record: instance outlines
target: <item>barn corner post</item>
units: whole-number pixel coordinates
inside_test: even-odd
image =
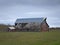
[[[46,29],[49,33],[49,26],[46,20],[47,20],[47,16],[45,19],[46,27]]]
[[[49,33],[49,26],[47,22],[46,20],[47,30]],[[46,19],[47,21],[47,18]]]

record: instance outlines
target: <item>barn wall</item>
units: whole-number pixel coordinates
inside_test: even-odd
[[[43,32],[48,31],[49,31],[49,27],[46,21],[44,21],[41,25],[41,31],[45,31]]]
[[[21,30],[21,28],[22,28],[22,31],[41,31],[39,30],[40,28],[40,23],[28,23],[23,27],[23,29],[20,24],[22,23],[15,25],[16,27],[17,28]],[[23,24],[24,24],[24,23],[23,22]]]

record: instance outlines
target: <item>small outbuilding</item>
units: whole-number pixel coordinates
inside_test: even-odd
[[[15,23],[15,27],[21,31],[45,31],[43,32],[48,31],[49,31],[49,24],[48,26],[46,19],[48,19],[43,17],[41,18],[27,18],[17,19]]]
[[[15,31],[15,27],[8,27],[8,32],[14,32]]]

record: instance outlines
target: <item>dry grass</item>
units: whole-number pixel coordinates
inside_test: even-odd
[[[55,31],[53,32],[0,32],[0,45],[60,45],[60,31]]]

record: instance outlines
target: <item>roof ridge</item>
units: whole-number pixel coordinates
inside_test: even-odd
[[[39,19],[43,18],[46,19],[46,17],[42,17],[40,18],[17,18],[20,19]]]

